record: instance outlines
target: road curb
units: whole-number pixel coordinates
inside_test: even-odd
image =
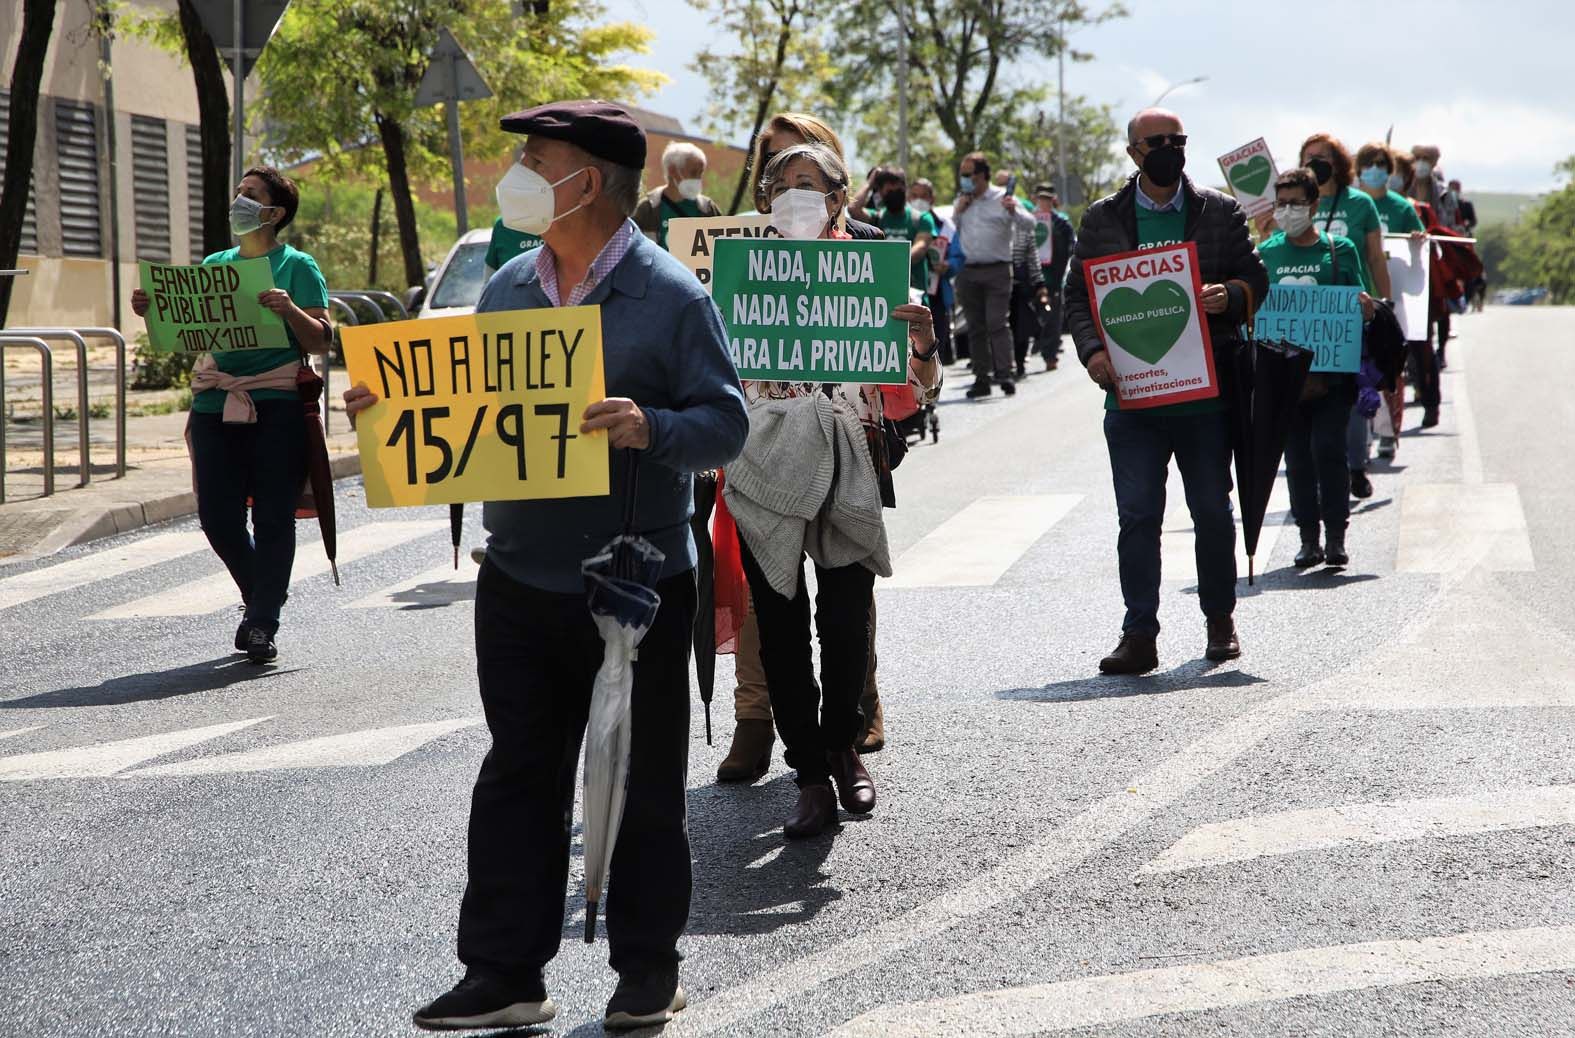
[[[189,490],[139,503],[125,504],[75,515],[63,523],[31,549],[0,561],[0,570],[14,564],[32,561],[52,555],[66,548],[193,514],[197,511],[196,492]],[[359,454],[342,454],[330,458],[330,468],[334,481],[362,474]]]

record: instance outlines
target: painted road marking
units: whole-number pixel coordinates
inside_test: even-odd
[[[164,534],[100,550],[69,561],[0,579],[0,611],[46,596],[68,591],[94,582],[119,576],[194,553],[207,547],[206,537],[199,531]]]
[[[1070,494],[983,497],[976,500],[952,516],[907,550],[893,566],[894,576],[878,585],[885,588],[993,586],[1034,544],[1082,500],[1082,495]]]
[[[367,767],[384,765],[446,734],[481,723],[482,718],[477,716],[435,722],[419,723],[326,736],[232,753],[169,763],[125,772],[125,777],[182,776],[313,768]]]
[[[457,602],[474,603],[474,589],[464,586],[475,582],[479,568],[478,564],[467,555],[462,555],[457,572],[451,563],[438,566],[350,603],[343,607],[349,609],[392,608],[415,609],[436,605],[445,605]]]
[[[1519,829],[1575,824],[1575,784],[1461,796],[1418,799],[1282,812],[1214,823],[1196,828],[1138,871],[1145,873],[1171,872],[1342,846],[1369,845]]]
[[[19,736],[40,729],[45,726],[31,726],[29,727],[0,731],[0,740]]]
[[[1454,573],[1480,561],[1481,567],[1494,572],[1523,572],[1535,569],[1524,512],[1516,484],[1422,484],[1405,486],[1401,500],[1401,523],[1396,571],[1410,573]]]
[[[708,1034],[730,1028],[770,1005],[780,1003],[933,937],[1026,893],[1045,881],[1059,876],[1177,801],[1283,727],[1295,711],[1289,700],[1282,696],[1250,710],[1123,785],[1122,789],[1051,829],[1043,837],[928,902],[809,955],[772,967],[754,978],[690,1006],[674,1034]],[[925,1023],[927,1034],[944,1033]]]
[[[237,605],[239,597],[234,582],[226,571],[194,581],[93,614],[88,620],[105,620],[169,616],[197,616],[219,611]],[[447,528],[446,520],[375,522],[339,532],[338,559],[340,566]],[[291,584],[329,572],[329,563],[318,541],[298,545]]]
[[[269,719],[265,716],[239,721],[65,749],[4,757],[0,757],[0,781],[106,777],[149,760],[235,732]]]
[[[1306,997],[1426,982],[1447,982],[1575,969],[1575,926],[1555,926],[1332,946],[1080,979],[878,1008],[829,1033],[837,1038],[918,1038],[936,1035],[1027,1035],[1079,1028],[1093,1028],[1164,1014],[1198,1012]]]
[[[1182,581],[1195,584],[1198,575],[1196,559],[1196,537],[1179,470],[1172,461],[1167,486],[1168,508],[1162,525],[1161,544],[1161,572],[1164,582]],[[1289,490],[1282,471],[1277,477],[1271,493],[1254,561],[1256,573],[1265,572],[1281,531],[1290,515]],[[1235,497],[1232,501],[1235,523],[1235,551],[1238,575],[1246,577],[1248,565],[1240,513],[1235,511]]]

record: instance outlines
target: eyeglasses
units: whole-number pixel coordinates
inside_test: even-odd
[[[1184,147],[1189,137],[1184,133],[1173,133],[1169,134],[1155,134],[1142,137],[1138,140],[1151,150],[1167,146]]]

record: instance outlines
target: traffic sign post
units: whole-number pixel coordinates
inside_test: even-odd
[[[463,153],[459,121],[458,102],[492,97],[491,92],[458,42],[448,29],[440,29],[438,42],[432,53],[429,65],[419,85],[415,100],[415,107],[425,107],[441,103],[445,105],[454,190],[454,200],[458,235],[464,235],[469,228],[464,177]]]
[[[245,167],[244,126],[244,80],[254,66],[281,19],[289,0],[192,0],[203,26],[232,71],[232,110],[233,122],[232,169],[235,182],[239,183]]]

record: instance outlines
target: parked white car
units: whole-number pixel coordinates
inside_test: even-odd
[[[491,226],[470,230],[456,242],[430,279],[428,289],[417,318],[433,318],[471,315],[474,311],[489,274],[485,267],[485,258],[490,242]]]

